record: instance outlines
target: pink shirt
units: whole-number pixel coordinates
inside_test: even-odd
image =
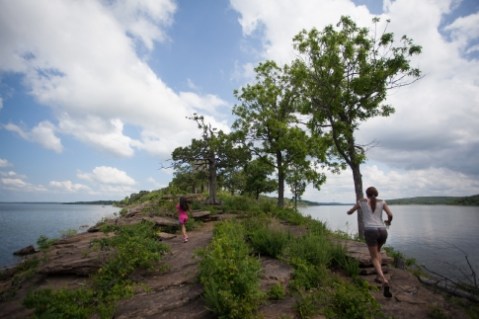
[[[188,218],[187,212],[181,209],[179,204],[177,204],[176,209],[177,209],[179,222],[181,224],[185,224],[187,222]]]

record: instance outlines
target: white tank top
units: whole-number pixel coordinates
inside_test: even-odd
[[[371,208],[368,204],[368,201],[365,199],[359,201],[359,205],[362,211],[363,221],[365,229],[369,229],[386,228],[382,219],[382,214],[385,201],[377,199],[376,203],[376,207],[374,213],[372,212]]]

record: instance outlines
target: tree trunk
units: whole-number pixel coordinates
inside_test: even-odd
[[[353,175],[354,184],[356,197],[356,201],[360,201],[359,200],[364,198],[363,194],[362,177],[360,170],[360,165],[358,164],[352,164],[351,167]],[[364,239],[364,232],[363,213],[361,209],[358,209],[357,213],[358,229],[358,235],[360,239]]]
[[[216,195],[217,187],[216,168],[215,155],[214,153],[210,155],[209,164],[209,192],[209,196],[208,203],[211,204],[217,204]]]
[[[283,209],[284,205],[284,188],[285,180],[282,156],[281,152],[277,152],[276,156],[278,171],[278,199],[277,206]]]

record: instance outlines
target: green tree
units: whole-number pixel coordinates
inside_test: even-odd
[[[218,186],[217,182],[222,173],[225,169],[240,165],[240,163],[248,160],[248,153],[241,144],[236,141],[237,134],[227,134],[222,131],[212,127],[211,124],[204,123],[204,117],[195,114],[191,119],[197,122],[198,128],[202,130],[202,139],[193,139],[189,146],[176,148],[172,154],[173,167],[177,170],[182,171],[204,172],[208,178],[208,195],[209,193],[208,203],[213,204],[218,204],[216,197]]]
[[[388,116],[394,112],[394,108],[385,102],[388,90],[410,84],[420,78],[420,70],[409,65],[411,57],[421,52],[421,47],[415,44],[407,36],[403,36],[399,42],[395,41],[392,33],[386,32],[386,27],[378,38],[370,35],[368,29],[359,27],[348,17],[341,17],[336,29],[330,25],[321,32],[315,29],[308,31],[304,30],[294,37],[294,45],[300,56],[292,65],[292,80],[305,99],[303,112],[311,117],[308,124],[313,134],[329,134],[333,142],[333,150],[338,159],[349,166],[352,170],[356,199],[364,198],[360,165],[366,161],[365,147],[356,142],[355,134],[360,123],[377,116]],[[359,236],[363,234],[362,212],[358,213],[358,226]],[[376,29],[380,20],[375,18],[373,21]]]
[[[301,167],[294,167],[293,165],[293,168],[288,176],[287,175],[286,181],[289,186],[293,196],[294,209],[297,210],[297,204],[305,190],[307,185],[307,177],[302,170]]]
[[[245,183],[243,193],[251,194],[258,200],[261,193],[269,193],[275,191],[277,188],[277,182],[269,177],[274,171],[274,167],[266,163],[261,159],[255,159],[246,165],[243,172],[245,179]]]
[[[258,158],[275,169],[277,174],[278,207],[284,207],[284,187],[289,165],[293,163],[307,171],[308,180],[318,187],[325,181],[324,174],[318,172],[315,168],[315,161],[305,160],[312,150],[317,148],[318,144],[310,144],[310,139],[302,128],[298,124],[296,104],[297,98],[290,89],[288,77],[284,69],[278,67],[274,61],[267,61],[255,67],[256,75],[256,83],[247,85],[239,90],[235,90],[235,95],[239,100],[241,104],[235,106],[233,112],[237,117],[232,127],[238,130],[244,134],[244,141],[254,157]]]

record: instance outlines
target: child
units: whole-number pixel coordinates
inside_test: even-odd
[[[185,225],[188,220],[188,215],[187,213],[189,209],[188,203],[186,198],[184,197],[180,197],[179,202],[176,207],[178,214],[179,224],[180,222],[181,227],[181,231],[183,236],[183,240],[185,243],[188,242],[188,236],[186,232],[186,227]]]

